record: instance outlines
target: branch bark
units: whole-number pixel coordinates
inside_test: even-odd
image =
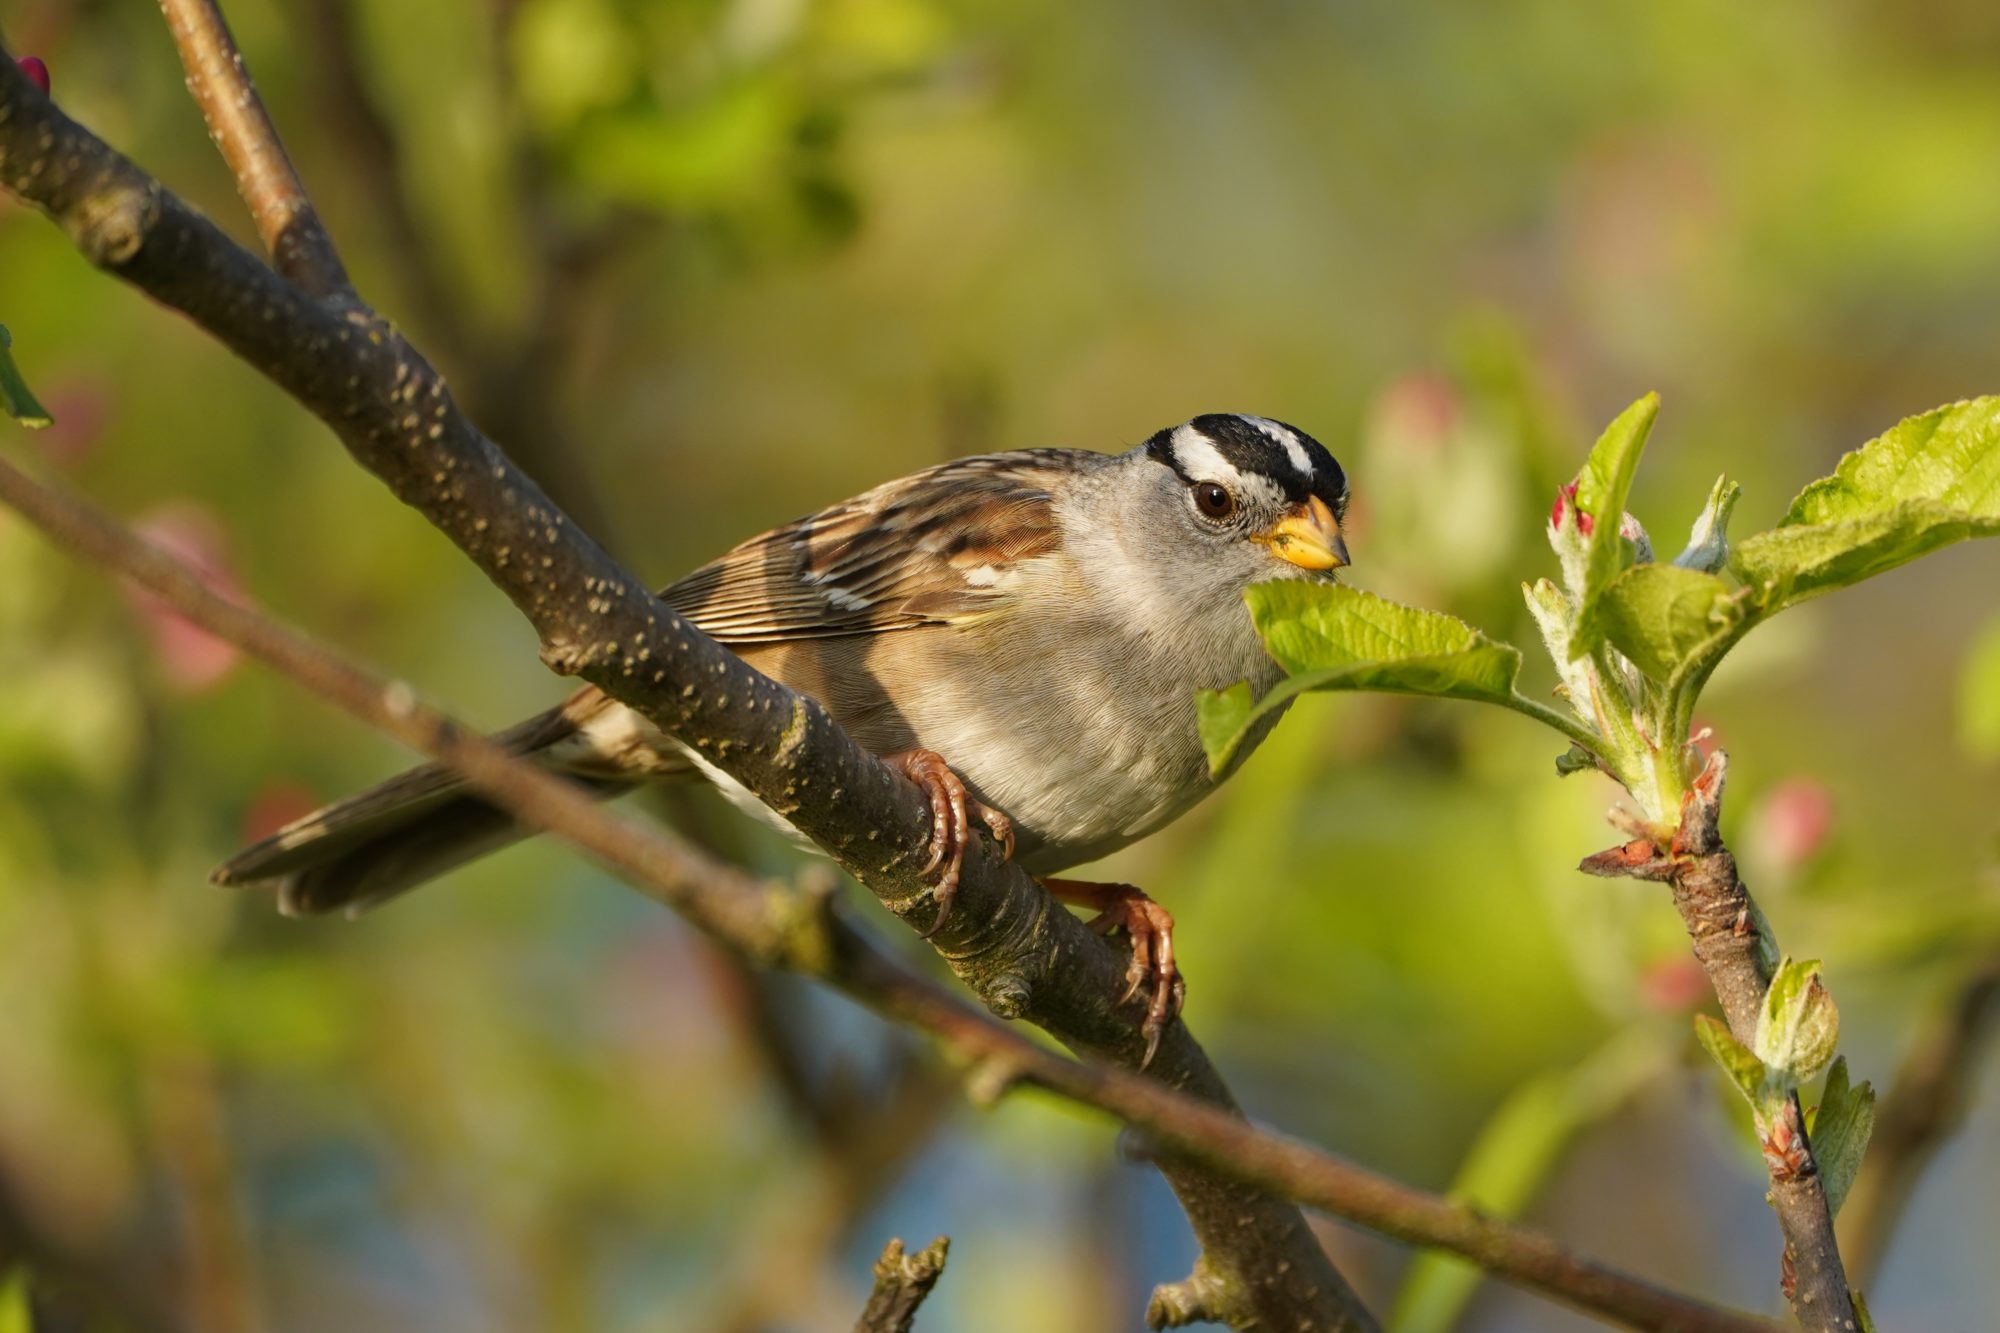
[[[224,600],[180,561],[141,541],[82,502],[48,489],[0,460],[0,499],[70,552],[133,579],[184,615],[363,721],[437,759],[454,764],[489,797],[521,818],[564,838],[743,957],[806,974],[837,987],[884,1016],[930,1034],[947,1047],[989,1096],[1026,1083],[1108,1112],[1146,1135],[1164,1170],[1191,1163],[1316,1207],[1409,1243],[1448,1249],[1516,1283],[1628,1327],[1682,1333],[1776,1333],[1770,1322],[1689,1300],[1574,1254],[1547,1236],[1500,1222],[1251,1125],[1233,1112],[1125,1070],[1072,1062],[1020,1036],[909,968],[831,910],[832,899],[756,878],[680,844],[656,826],[630,820],[582,795],[571,785],[421,706],[409,686],[376,678],[246,605]],[[1157,1327],[1174,1319],[1238,1309],[1245,1293],[1205,1259],[1190,1280],[1160,1289],[1151,1314]]]
[[[928,927],[936,909],[920,873],[929,840],[928,809],[917,788],[848,739],[816,702],[766,678],[701,633],[618,565],[457,409],[442,379],[387,321],[354,300],[321,301],[263,265],[156,181],[60,112],[8,59],[0,71],[0,182],[60,223],[89,260],[191,318],[326,423],[356,459],[459,546],[536,627],[545,663],[598,685],[706,756],[779,812],[907,922]],[[1106,943],[982,843],[968,852],[953,914],[929,938],[954,971],[1001,1017],[1033,1020],[1073,1049],[1137,1068],[1145,1053],[1133,1012],[1119,1004],[1124,964]],[[1161,1164],[1212,1266],[1240,1284],[1260,1326],[1368,1330],[1376,1324],[1325,1255],[1295,1206],[1190,1162]],[[1225,1084],[1182,1023],[1169,1027],[1151,1067],[1162,1081],[1241,1116]]]
[[[906,1254],[901,1239],[890,1240],[874,1267],[874,1286],[869,1300],[855,1326],[854,1333],[911,1333],[917,1311],[941,1276],[945,1265],[949,1244],[948,1237],[940,1236],[917,1254]]]
[[[1665,854],[1645,837],[1587,859],[1580,866],[1586,873],[1666,881],[1733,1036],[1745,1047],[1754,1048],[1759,1017],[1776,958],[1776,949],[1719,833],[1720,805],[1727,774],[1727,754],[1716,749],[1683,799],[1679,826]],[[1772,1187],[1768,1196],[1785,1241],[1782,1286],[1799,1324],[1812,1333],[1851,1333],[1859,1324],[1818,1168],[1811,1150],[1799,1097],[1792,1093],[1763,1148]]]

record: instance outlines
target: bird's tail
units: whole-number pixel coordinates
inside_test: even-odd
[[[343,911],[351,916],[472,860],[525,838],[531,830],[472,791],[454,770],[427,763],[295,821],[223,863],[210,876],[219,885],[268,887],[276,891],[280,910],[291,916]],[[564,742],[579,737],[579,704],[589,702],[581,696],[493,737],[514,752],[555,769],[568,770]],[[591,793],[610,799],[636,784],[616,777],[571,772]]]

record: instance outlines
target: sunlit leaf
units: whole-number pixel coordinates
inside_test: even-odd
[[[1366,592],[1338,585],[1286,581],[1256,585],[1245,591],[1252,618],[1272,655],[1290,675],[1262,698],[1252,701],[1247,684],[1201,695],[1198,704],[1202,735],[1213,772],[1221,772],[1256,721],[1300,693],[1312,690],[1366,690],[1502,702],[1511,701],[1521,661],[1520,650],[1492,639],[1453,617],[1398,604]]]
[[[1602,638],[1596,615],[1601,595],[1625,564],[1625,540],[1619,531],[1633,477],[1660,404],[1657,394],[1648,394],[1623,412],[1602,432],[1577,479],[1575,505],[1594,520],[1585,555],[1584,580],[1578,611],[1577,630],[1568,647],[1572,660],[1589,651]]]
[[[1831,1212],[1837,1214],[1860,1168],[1874,1124],[1876,1099],[1872,1085],[1866,1081],[1850,1087],[1846,1058],[1842,1056],[1833,1062],[1818,1107],[1809,1126],[1809,1137]]]
[[[1606,638],[1647,676],[1662,682],[1676,680],[1689,665],[1733,641],[1745,626],[1746,614],[1742,599],[1724,580],[1712,574],[1669,564],[1644,564],[1624,570],[1605,590],[1599,606],[1599,621]]]
[[[1834,474],[1805,488],[1777,528],[1746,539],[1736,547],[1733,567],[1769,611],[1886,571],[1937,548],[1970,537],[2000,534],[2000,398],[1989,397],[1946,406],[1906,420],[1842,460]]]

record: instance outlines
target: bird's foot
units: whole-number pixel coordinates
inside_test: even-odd
[[[1015,842],[1012,822],[1005,814],[977,800],[939,754],[926,749],[918,748],[885,756],[886,761],[920,787],[929,802],[931,817],[930,857],[920,873],[927,878],[936,875],[931,893],[938,909],[931,926],[920,934],[928,939],[947,919],[959,881],[965,850],[971,839],[970,817],[975,816],[988,828],[1009,860],[1014,856]]]
[[[1144,993],[1147,1011],[1140,1030],[1146,1044],[1141,1069],[1151,1063],[1166,1025],[1182,1012],[1187,987],[1175,961],[1173,941],[1174,920],[1166,909],[1136,887],[1128,884],[1050,879],[1041,882],[1057,899],[1095,909],[1099,914],[1087,924],[1104,935],[1121,928],[1129,935],[1132,956],[1127,971],[1127,987],[1118,1002],[1125,1003]]]

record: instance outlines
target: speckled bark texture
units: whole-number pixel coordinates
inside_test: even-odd
[[[0,60],[0,182],[59,222],[90,261],[189,317],[321,419],[355,458],[458,545],[533,624],[549,667],[593,682],[703,753],[782,814],[908,922],[928,926],[934,908],[917,873],[929,848],[928,810],[917,789],[853,743],[817,704],[765,678],[672,612],[578,528],[458,410],[444,381],[389,322],[341,292],[315,300],[52,106],[8,60]],[[1123,959],[984,843],[968,855],[953,914],[932,940],[957,973],[1000,1015],[1033,1020],[1074,1049],[1135,1067],[1142,1052],[1135,1009],[1111,1002],[1123,989]],[[1238,1328],[1350,1330],[1375,1326],[1319,1248],[1298,1209],[1204,1167],[1164,1165],[1212,1268],[1243,1292]],[[1179,1023],[1170,1028],[1152,1068],[1169,1084],[1235,1109],[1219,1076]]]

